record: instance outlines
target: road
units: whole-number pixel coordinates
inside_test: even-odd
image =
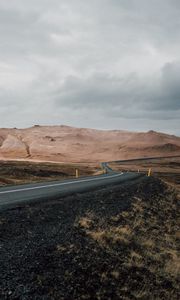
[[[25,203],[42,201],[59,198],[58,197],[70,194],[82,192],[94,189],[100,187],[120,183],[138,178],[143,175],[135,173],[118,173],[113,171],[106,163],[102,163],[101,166],[105,170],[107,174],[96,176],[86,177],[75,179],[59,181],[47,182],[40,183],[19,185],[15,186],[11,186],[0,188],[0,210],[17,206]]]
[[[157,156],[151,157],[143,157],[130,159],[122,160],[110,161],[105,163],[101,163],[107,165],[109,164],[107,163],[118,163],[116,164],[121,163],[132,162],[141,161],[161,159],[176,158],[180,158],[180,155],[174,155],[172,156],[161,156],[155,157]]]

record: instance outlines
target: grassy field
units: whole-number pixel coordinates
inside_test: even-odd
[[[114,170],[125,171],[130,171],[137,172],[138,170],[146,174],[148,173],[149,168],[151,168],[151,174],[156,177],[160,178],[167,182],[169,184],[173,185],[175,188],[180,189],[180,156],[178,157],[165,158],[155,159],[134,160],[130,161],[117,163],[111,163],[110,165]]]
[[[17,161],[0,161],[0,185],[14,184],[18,184],[36,182],[51,180],[59,180],[67,178],[71,178],[75,177],[76,168],[79,170],[79,176],[85,176],[92,175],[96,172],[98,167],[94,164],[72,164],[44,163]]]

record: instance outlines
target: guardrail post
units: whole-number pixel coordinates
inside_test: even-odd
[[[79,176],[79,171],[80,170],[76,169],[76,178],[80,177]]]
[[[151,175],[151,171],[152,172],[151,168],[149,168],[148,173],[148,177],[152,176]]]

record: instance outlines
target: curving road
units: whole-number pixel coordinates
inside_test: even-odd
[[[46,200],[55,199],[61,196],[76,193],[87,191],[100,187],[123,182],[136,179],[143,174],[131,173],[119,173],[115,172],[109,167],[107,163],[100,164],[107,174],[101,175],[68,180],[38,183],[32,184],[27,184],[15,186],[11,186],[0,188],[0,210],[17,206],[25,203],[42,201]]]

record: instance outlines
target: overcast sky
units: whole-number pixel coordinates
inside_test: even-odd
[[[180,135],[180,0],[53,0],[0,0],[0,127],[27,127],[37,124],[62,124],[80,127],[87,127],[103,129],[122,129],[144,131],[152,129]]]

